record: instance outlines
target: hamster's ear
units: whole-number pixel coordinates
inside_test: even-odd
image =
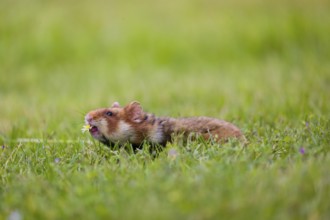
[[[136,123],[141,123],[143,120],[144,113],[142,108],[139,102],[133,101],[135,102],[132,102],[124,108],[126,114],[130,120]]]
[[[114,102],[111,107],[114,108],[119,108],[120,106],[119,102]]]

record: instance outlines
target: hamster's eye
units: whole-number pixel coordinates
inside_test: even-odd
[[[107,114],[105,115],[109,116],[113,116],[113,112],[109,111],[105,113]]]

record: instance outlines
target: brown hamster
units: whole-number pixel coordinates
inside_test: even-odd
[[[191,117],[183,118],[157,117],[152,114],[144,112],[141,106],[138,102],[132,102],[124,107],[120,107],[119,103],[115,102],[110,108],[103,108],[90,111],[85,117],[85,123],[90,126],[89,131],[94,138],[107,145],[118,143],[123,144],[128,142],[135,146],[140,146],[145,140],[153,144],[166,145],[167,142],[171,142],[173,135],[183,135],[183,137],[187,138],[191,135],[197,135],[207,140],[211,139],[221,143],[225,142],[230,138],[237,138],[245,142],[245,138],[239,128],[228,122],[214,118],[206,117]]]

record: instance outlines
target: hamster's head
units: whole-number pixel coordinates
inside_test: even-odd
[[[135,126],[143,121],[144,115],[143,110],[141,106],[138,102],[133,102],[124,107],[121,107],[118,102],[114,102],[110,108],[104,108],[93,110],[86,114],[85,119],[85,123],[90,126],[89,131],[93,138],[97,139],[101,142],[106,144],[110,142],[114,143],[118,142],[121,143],[130,142],[134,143],[137,134]]]

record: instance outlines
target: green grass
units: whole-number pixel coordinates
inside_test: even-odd
[[[0,219],[79,219],[314,219],[330,219],[330,40],[330,3],[321,0],[313,1],[214,1],[189,0],[160,2],[156,1],[41,1],[5,0],[0,3]],[[106,106],[115,101],[125,104],[134,100],[139,100],[146,110],[157,115],[182,116],[205,115],[225,119],[234,123],[242,129],[250,143],[246,148],[234,141],[220,146],[200,141],[184,143],[178,142],[170,144],[154,159],[148,150],[148,144],[135,155],[124,149],[111,150],[94,141],[86,134],[81,133],[84,114],[92,109]],[[41,143],[19,142],[20,138],[39,138]]]

